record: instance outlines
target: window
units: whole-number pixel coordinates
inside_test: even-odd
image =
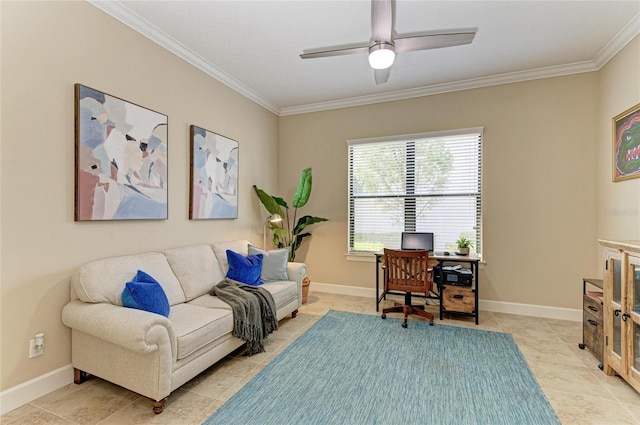
[[[381,138],[352,140],[348,141],[349,243],[349,253],[380,251],[383,247],[399,249],[401,231],[433,232],[435,236],[435,250],[455,252],[457,248],[455,242],[460,236],[471,240],[477,253],[481,253],[482,241],[482,127],[468,129]]]

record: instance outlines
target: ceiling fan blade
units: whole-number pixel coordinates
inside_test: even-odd
[[[391,43],[392,39],[393,23],[393,19],[392,0],[372,0],[371,10],[372,28],[372,41],[377,42],[386,42]]]
[[[400,52],[422,50],[433,49],[460,45],[469,44],[473,41],[476,31],[474,29],[469,31],[454,33],[424,34],[420,35],[404,36],[397,37],[394,41],[396,52]]]
[[[376,85],[382,84],[387,82],[389,78],[390,74],[391,67],[384,69],[374,69],[374,73]]]
[[[369,47],[367,44],[367,46],[345,47],[330,47],[317,49],[305,50],[303,54],[299,54],[302,59],[318,58],[325,57],[338,56],[354,54],[363,53],[368,53]]]

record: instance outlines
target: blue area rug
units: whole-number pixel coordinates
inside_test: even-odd
[[[306,424],[329,424],[352,425],[360,424],[543,425],[560,423],[512,338],[508,334],[440,325],[430,326],[426,322],[410,321],[408,329],[401,328],[399,319],[334,311],[330,311],[269,364],[206,421],[204,425],[225,424]]]

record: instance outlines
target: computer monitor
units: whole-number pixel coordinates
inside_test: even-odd
[[[434,247],[434,234],[425,232],[402,232],[401,239],[401,250],[427,250],[433,253]]]

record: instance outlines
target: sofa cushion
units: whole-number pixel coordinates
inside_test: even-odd
[[[258,286],[263,284],[260,278],[261,274],[263,255],[261,254],[244,256],[231,250],[227,250],[227,257],[229,265],[229,269],[226,275],[227,278],[253,286]]]
[[[139,269],[154,277],[162,287],[171,306],[186,301],[184,293],[165,256],[160,253],[145,253],[137,255],[115,257],[94,261],[81,266],[72,282],[74,294],[83,302],[98,303],[108,303],[122,306],[121,295],[126,283],[134,277]]]
[[[214,243],[212,246],[220,267],[222,272],[223,276],[227,273],[229,267],[227,257],[226,251],[229,250],[245,255],[248,255],[248,249],[249,241],[245,240],[237,240],[235,241],[224,242]]]
[[[215,285],[224,279],[224,274],[222,274],[218,265],[217,260],[210,245],[203,244],[182,247],[163,251],[170,265],[182,286],[187,300],[193,299],[204,294],[208,294],[209,290]]]
[[[262,287],[270,292],[274,299],[277,309],[298,298],[298,287],[295,281],[279,281],[277,282],[266,282]]]
[[[202,307],[188,303],[184,303],[172,307],[169,317],[173,326],[177,341],[177,360],[181,360],[203,347],[221,337],[233,331],[233,316],[231,310]]]
[[[132,281],[126,283],[121,298],[124,306],[147,311],[168,317],[170,310],[169,303],[163,289],[155,279],[139,269]]]
[[[298,288],[296,282],[292,281],[281,281],[277,282],[265,282],[262,287],[268,290],[273,297],[277,309],[298,298]],[[231,306],[221,300],[216,296],[212,296],[207,294],[196,298],[190,301],[189,304],[210,308],[223,308],[231,311]]]
[[[204,307],[211,308],[220,308],[228,310],[232,310],[231,306],[218,298],[220,297],[210,295],[207,293],[188,302],[188,304]]]
[[[289,280],[287,269],[289,250],[288,248],[284,248],[275,250],[265,251],[252,245],[248,245],[248,251],[249,255],[263,254],[263,261],[262,265],[261,278],[264,282]]]

